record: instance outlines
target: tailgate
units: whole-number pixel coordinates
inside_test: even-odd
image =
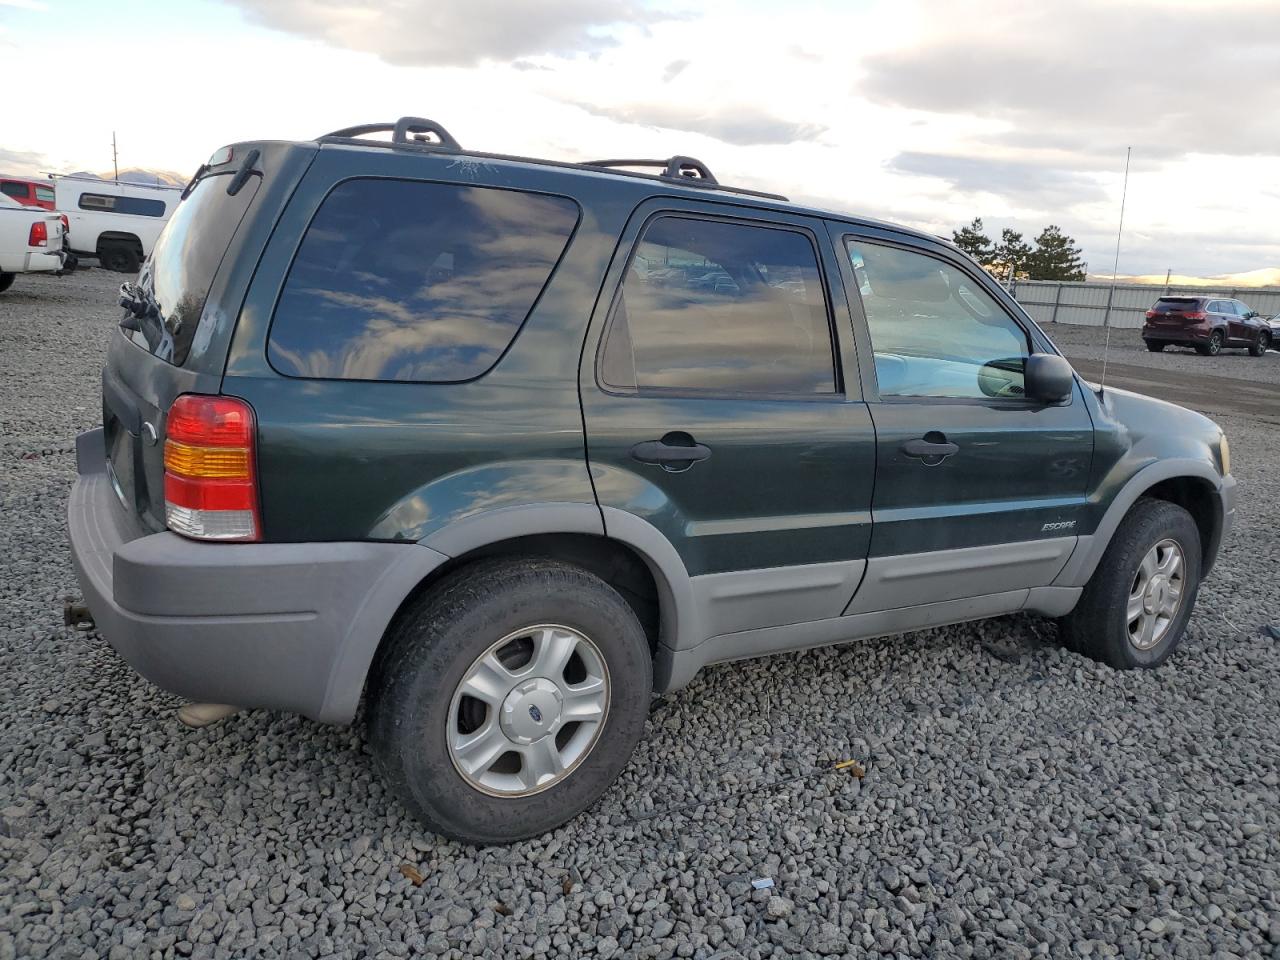
[[[269,155],[280,155],[285,146],[265,147],[259,150],[235,149],[232,159],[211,170],[206,167],[166,224],[136,282],[121,285],[121,328],[113,334],[102,376],[103,425],[107,472],[118,498],[147,526],[156,531],[165,527],[164,446],[167,413],[176,397],[185,393],[217,394],[220,390],[228,324],[225,320],[236,317],[244,292],[239,270],[252,268],[260,252],[258,220],[274,221],[274,210],[258,217],[257,196],[271,196]],[[243,166],[252,175],[241,176]]]

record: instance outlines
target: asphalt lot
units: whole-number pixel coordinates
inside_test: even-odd
[[[827,956],[872,957],[1280,957],[1280,650],[1258,627],[1280,620],[1280,535],[1273,520],[1280,497],[1280,426],[1238,403],[1218,418],[1230,436],[1241,496],[1239,519],[1176,656],[1158,671],[1119,673],[1057,648],[1048,622],[1019,616],[709,669],[685,690],[657,702],[635,759],[597,807],[553,834],[506,848],[478,850],[440,840],[416,827],[378,785],[360,732],[257,711],[197,732],[178,726],[174,700],[131,673],[98,636],[61,626],[61,598],[76,591],[62,528],[76,433],[99,423],[99,372],[120,276],[95,270],[64,279],[22,277],[0,300],[0,769],[0,958],[509,956],[696,957]],[[1112,354],[1111,382],[1171,379],[1188,363],[1197,403],[1235,403],[1241,381],[1280,368],[1280,359]],[[1067,352],[1090,362],[1093,332],[1052,330]],[[844,757],[862,762],[862,779],[830,768]],[[767,876],[774,888],[754,891],[750,881]]]

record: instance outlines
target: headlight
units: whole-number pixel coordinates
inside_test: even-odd
[[[1221,471],[1224,476],[1230,474],[1231,470],[1230,455],[1229,444],[1225,434],[1220,435],[1220,453]]]

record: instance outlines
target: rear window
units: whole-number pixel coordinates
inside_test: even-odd
[[[186,200],[180,202],[158,238],[151,256],[140,273],[137,286],[140,294],[149,301],[160,322],[142,322],[143,330],[131,332],[133,340],[157,356],[179,365],[185,362],[214,277],[240,222],[256,195],[260,177],[251,177],[235,196],[228,196],[226,190],[230,174],[206,177],[198,182]]]
[[[26,198],[29,193],[29,187],[27,184],[10,181],[0,182],[0,193],[15,198]]]
[[[164,201],[155,199],[92,193],[82,193],[78,202],[80,209],[84,210],[153,217],[163,217],[166,209]]]
[[[1198,310],[1201,300],[1197,298],[1187,298],[1162,298],[1156,302],[1153,308],[1156,312],[1185,312]]]
[[[55,199],[55,192],[50,188],[37,186],[35,189],[36,197],[39,201],[46,202],[53,202]]]
[[[485,187],[362,178],[343,182],[328,195],[306,231],[277,305],[267,349],[273,368],[288,376],[329,379],[432,382],[457,382],[486,373],[512,342],[566,247],[578,220],[578,206],[567,198]]]

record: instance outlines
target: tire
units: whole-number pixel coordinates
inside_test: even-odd
[[[0,273],[0,293],[6,291],[12,286],[16,278],[16,273]]]
[[[623,770],[644,730],[652,692],[652,656],[647,638],[634,611],[610,585],[583,569],[552,559],[486,560],[459,570],[413,603],[390,628],[370,676],[367,727],[375,764],[386,785],[429,830],[474,844],[508,843],[558,828],[595,802]],[[564,721],[554,697],[547,699],[547,683],[564,693],[595,681],[605,680],[599,723]],[[476,763],[471,780],[450,744],[483,733],[498,759]],[[553,648],[540,631],[553,631],[561,643],[576,643],[565,668],[541,672],[531,666],[541,650]],[[534,768],[527,758],[539,744],[552,746],[565,766],[547,782],[529,782]],[[474,669],[480,671],[469,689],[487,691],[489,703],[463,692],[462,685]],[[517,744],[512,733],[530,733],[537,743]],[[479,665],[503,663],[508,673]],[[559,724],[556,735],[541,733]]]
[[[1270,334],[1265,331],[1261,331],[1254,343],[1250,346],[1249,351],[1250,356],[1259,357],[1265,355],[1270,345]]]
[[[137,273],[140,267],[140,260],[137,250],[131,245],[121,242],[113,242],[109,244],[104,244],[99,253],[99,260],[102,267],[110,271],[133,274]]]
[[[1166,342],[1159,342],[1147,340],[1145,341],[1148,351],[1153,352],[1162,352],[1166,346]]]
[[[1219,354],[1223,348],[1224,340],[1223,333],[1219,330],[1215,330],[1206,344],[1196,344],[1196,351],[1202,355],[1215,356]]]
[[[1149,668],[1163,664],[1180,642],[1198,594],[1202,557],[1199,531],[1190,514],[1179,505],[1144,497],[1137,502],[1121,522],[1074,610],[1059,621],[1060,640],[1065,647],[1118,669]],[[1152,607],[1141,603],[1141,615],[1136,621],[1129,618],[1134,591],[1150,573],[1141,567],[1150,553],[1159,560],[1170,555],[1169,548],[1159,551],[1163,544],[1173,544],[1181,554],[1181,583],[1176,609],[1165,613],[1163,628],[1156,617],[1156,630],[1149,635],[1140,633]],[[1138,590],[1138,600],[1149,601],[1158,610],[1169,594],[1160,592],[1158,583],[1153,591]]]

